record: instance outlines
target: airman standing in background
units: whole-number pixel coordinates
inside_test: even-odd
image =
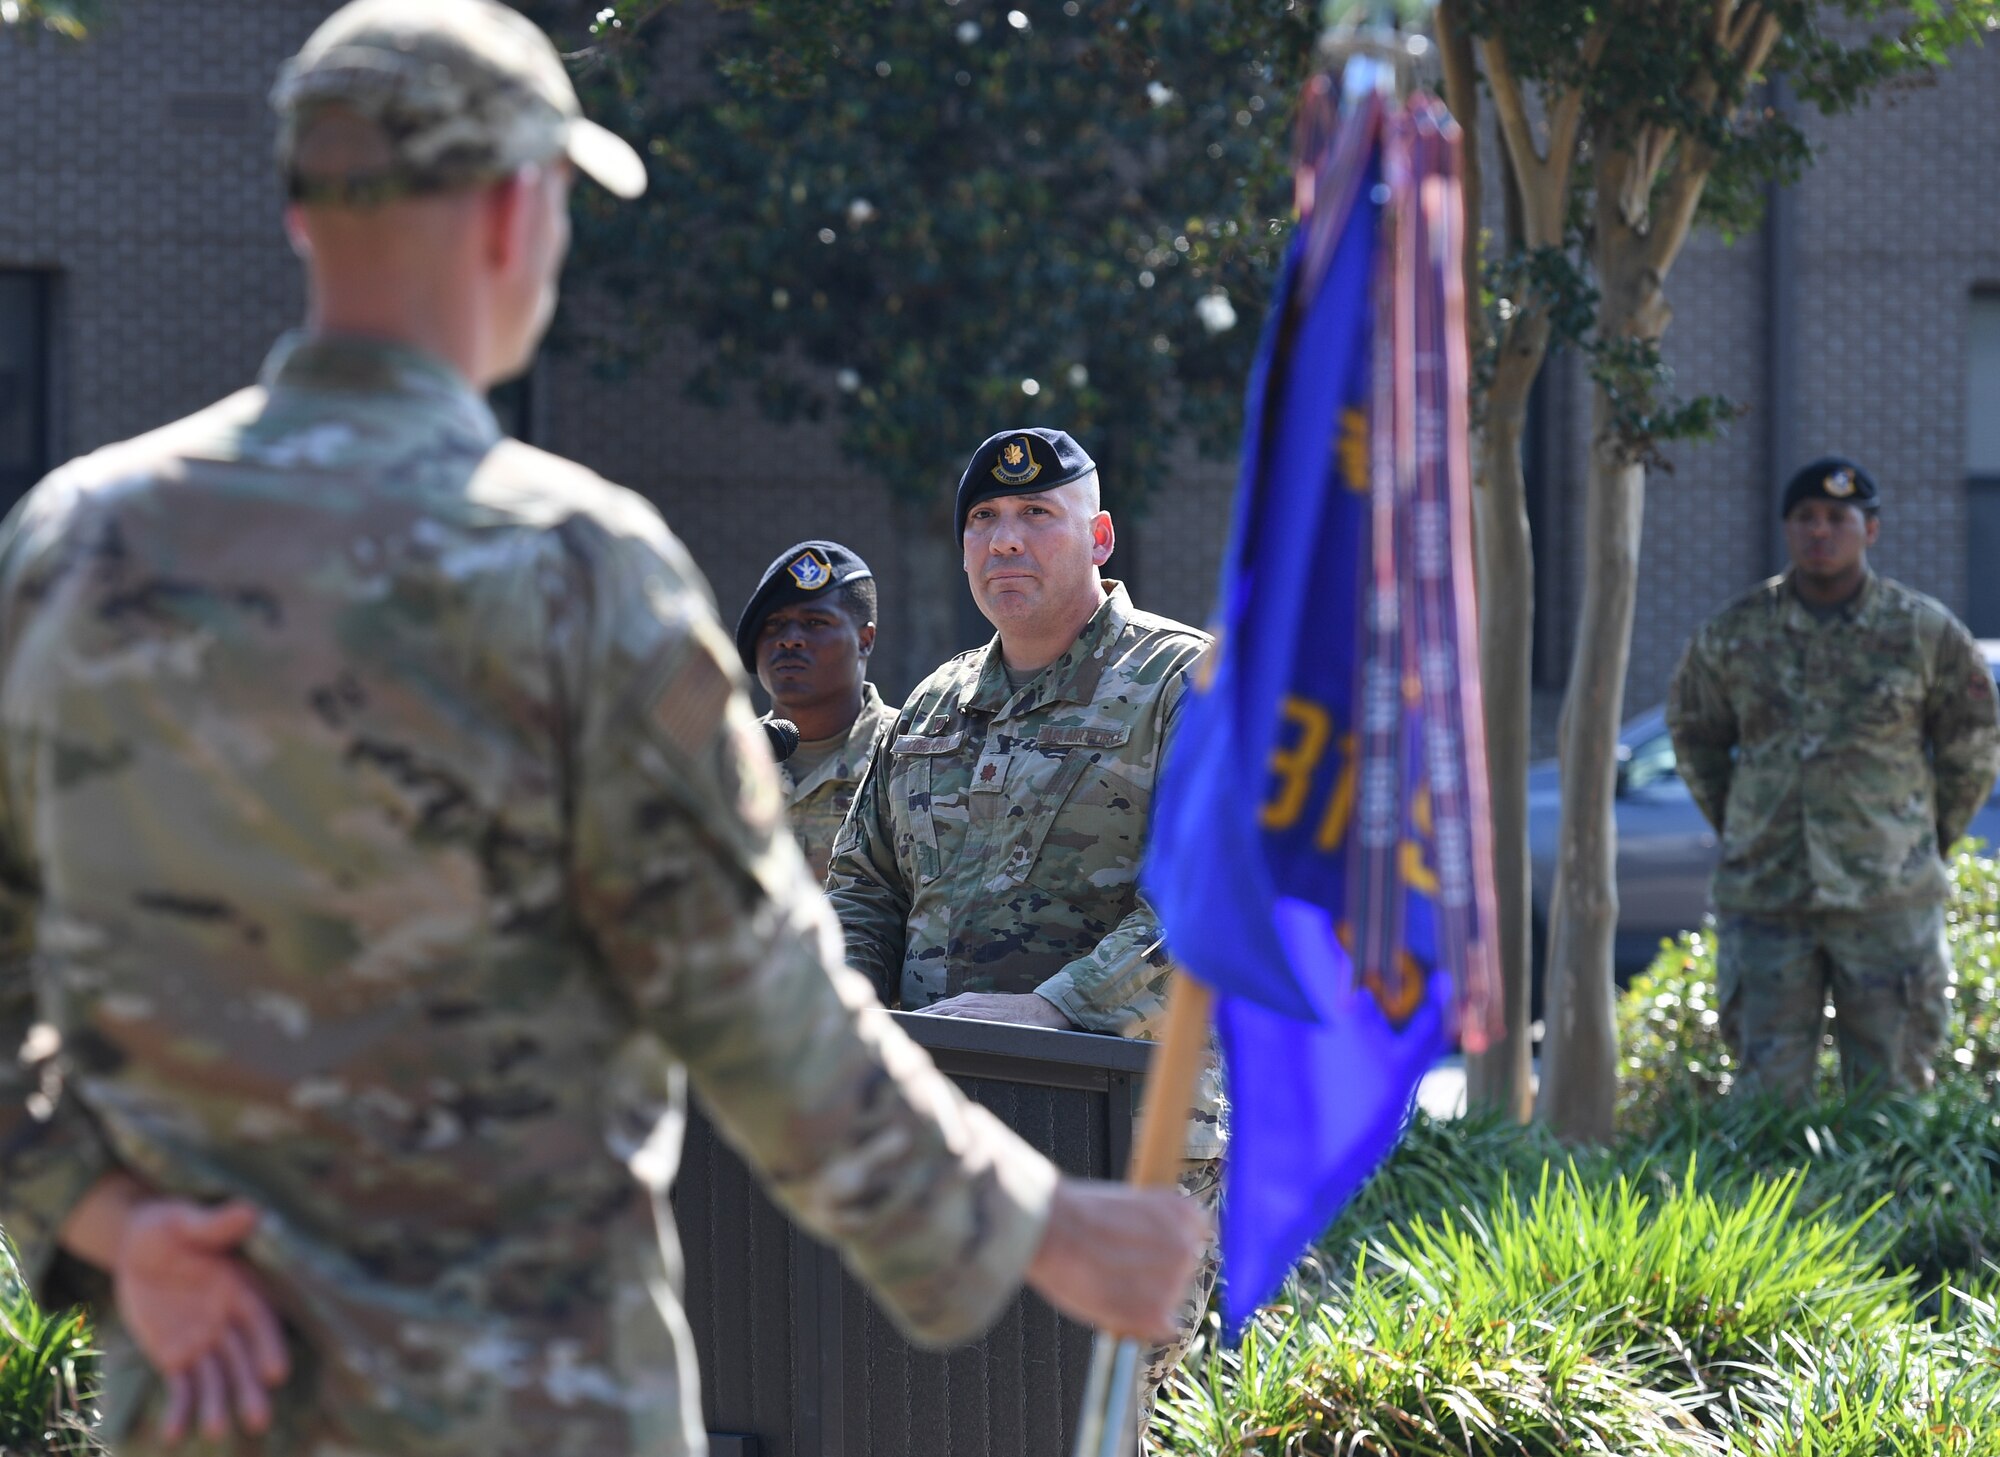
[[[1721,611],[1694,636],[1672,680],[1667,715],[1681,773],[1723,842],[1713,887],[1721,1029],[1738,1062],[1738,1086],[1800,1102],[1813,1095],[1827,997],[1833,997],[1843,1085],[1911,1091],[1927,1087],[1947,1026],[1950,965],[1945,940],[1946,856],[1987,797],[2000,764],[1994,680],[1970,632],[1937,601],[1873,573],[1866,559],[1880,532],[1880,499],[1874,479],[1852,461],[1832,456],[1804,466],[1786,486],[1781,505],[1792,568]]]

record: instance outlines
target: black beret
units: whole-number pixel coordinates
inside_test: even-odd
[[[770,564],[744,608],[735,631],[735,641],[747,672],[756,675],[755,647],[764,619],[777,608],[826,596],[844,584],[874,576],[860,555],[834,541],[808,540],[789,547]]]
[[[988,438],[973,455],[958,483],[956,499],[956,524],[962,538],[970,510],[979,502],[1001,496],[1038,493],[1078,480],[1096,470],[1094,461],[1072,437],[1062,431],[1037,426],[1000,432]]]
[[[1877,512],[1880,503],[1876,484],[1871,476],[1855,462],[1840,456],[1826,456],[1813,461],[1797,471],[1784,488],[1780,517],[1787,516],[1801,500],[1824,499],[1855,506],[1866,512]]]

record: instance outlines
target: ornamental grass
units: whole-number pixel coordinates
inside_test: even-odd
[[[1839,1097],[1829,1039],[1821,1103],[1793,1110],[1729,1093],[1735,1069],[1718,1033],[1710,934],[1677,937],[1621,1000],[1620,1138],[1610,1148],[1566,1151],[1544,1131],[1478,1115],[1440,1122],[1418,1113],[1398,1150],[1327,1235],[1316,1257],[1231,1350],[1210,1330],[1160,1401],[1152,1441],[1176,1457],[1266,1453],[1270,1457],[1496,1457],[1564,1453],[1796,1454],[1800,1457],[2000,1457],[2000,868],[1969,850],[1954,857],[1952,1018],[1935,1089],[1918,1097]]]
[[[0,1237],[0,1457],[83,1457],[103,1450],[92,1436],[87,1422],[93,1366],[85,1320],[80,1311],[51,1316],[40,1310],[23,1280],[12,1248]]]

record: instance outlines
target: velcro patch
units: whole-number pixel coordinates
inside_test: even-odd
[[[938,755],[952,752],[960,748],[966,738],[966,731],[962,730],[946,735],[898,735],[893,742],[892,751],[895,755]]]
[[[1109,748],[1125,743],[1129,737],[1129,728],[1105,728],[1081,726],[1044,726],[1037,731],[1036,743],[1043,747],[1076,747]]]
[[[725,777],[732,779],[736,806],[746,823],[759,833],[768,834],[777,827],[783,803],[783,794],[776,765],[772,761],[768,737],[747,711],[731,715],[730,735],[732,752],[726,762]]]

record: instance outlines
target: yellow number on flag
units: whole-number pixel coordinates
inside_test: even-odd
[[[1307,700],[1287,696],[1281,708],[1286,721],[1300,725],[1298,740],[1289,748],[1275,746],[1269,760],[1270,771],[1281,779],[1276,793],[1260,810],[1260,822],[1266,830],[1283,831],[1299,819],[1310,791],[1313,774],[1330,735],[1331,723],[1327,710]]]

